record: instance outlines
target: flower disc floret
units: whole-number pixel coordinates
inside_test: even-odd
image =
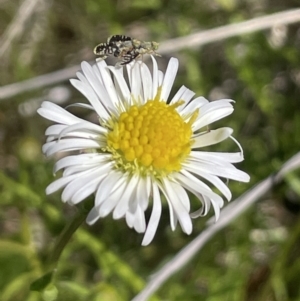
[[[130,162],[134,167],[138,166],[145,170],[161,173],[168,173],[180,170],[182,161],[190,154],[192,141],[191,139],[192,133],[191,123],[184,120],[179,114],[176,109],[181,103],[180,101],[173,105],[169,105],[162,101],[154,99],[147,102],[142,106],[133,105],[125,112],[121,113],[118,120],[114,122],[112,131],[108,133],[107,140],[112,153],[116,153],[122,159],[119,167],[127,166]]]

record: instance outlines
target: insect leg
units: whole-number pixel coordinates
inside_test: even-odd
[[[128,52],[123,56],[122,57],[121,65],[125,65],[131,62],[140,55],[138,52],[134,51],[130,51]]]

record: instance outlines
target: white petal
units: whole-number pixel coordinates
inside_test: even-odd
[[[93,207],[91,211],[89,213],[86,219],[86,223],[89,225],[93,225],[100,217],[99,213],[99,209],[95,207]]]
[[[228,137],[235,142],[240,150],[240,155],[244,160],[243,150],[241,144],[232,136]]]
[[[46,190],[46,194],[48,195],[53,193],[64,187],[73,180],[77,178],[79,176],[75,175],[69,175],[71,176],[63,177],[61,178],[56,180],[49,185],[47,186]]]
[[[86,62],[82,62],[81,65],[82,71],[87,81],[89,86],[91,86],[98,96],[101,95],[102,95],[101,90],[98,90],[104,87],[102,83],[98,78],[93,67],[88,63]],[[83,82],[86,83],[86,81]]]
[[[125,216],[126,222],[129,228],[133,228],[134,223],[135,219],[135,218],[134,214],[129,211],[127,211]]]
[[[73,137],[92,139],[97,140],[101,139],[106,142],[106,137],[103,135],[108,131],[104,128],[89,122],[84,122],[82,123],[76,123],[72,125],[62,125],[58,124],[48,127],[45,134],[49,136],[47,140],[47,142],[49,142],[55,140],[60,139],[63,137]]]
[[[162,190],[165,195],[168,202],[172,207],[181,226],[183,231],[189,235],[192,231],[192,224],[191,219],[188,212],[181,202],[173,187],[178,184],[172,182],[165,178],[163,178],[162,181],[163,183]]]
[[[195,191],[199,193],[200,194],[208,196],[210,198],[218,200],[220,203],[223,202],[222,198],[211,190],[210,187],[200,180],[187,171],[186,170],[182,170],[181,172],[176,174],[176,181],[183,185],[186,189],[191,191],[191,192]]]
[[[215,220],[216,222],[219,218],[220,214],[220,208],[218,204],[213,201],[215,200],[211,199],[211,203],[214,209],[215,215]]]
[[[181,98],[182,100],[182,96],[183,96],[185,91],[188,90],[185,86],[181,86],[180,88],[174,96],[170,102],[170,104],[171,104],[178,102]]]
[[[186,191],[182,186],[170,181],[170,185],[171,185],[174,192],[175,193],[182,204],[189,213],[190,209],[190,200]]]
[[[180,100],[184,100],[184,104],[183,104],[176,109],[180,112],[184,107],[192,98],[195,94],[196,93],[188,89],[183,86],[185,88],[181,96],[180,94],[180,98],[177,99],[179,100],[176,100],[175,95],[170,103],[170,104],[175,103]]]
[[[94,193],[101,182],[106,176],[105,174],[94,177],[93,179],[92,179],[86,182],[86,184],[82,183],[82,185],[73,195],[69,203],[73,204],[77,204],[82,201],[89,196]]]
[[[47,119],[61,124],[65,124],[70,125],[81,121],[83,120],[79,118],[70,113],[64,109],[55,104],[48,101],[44,101],[41,105],[41,107],[37,111],[41,116]]]
[[[101,59],[99,60],[96,59],[96,65],[98,66],[99,70],[104,69],[107,67],[106,61]]]
[[[191,218],[198,218],[200,216],[206,216],[208,213],[210,209],[211,205],[211,199],[208,197],[204,195],[200,195],[196,193],[195,192],[195,196],[201,201],[202,205],[202,207],[196,211],[190,214]]]
[[[230,201],[232,196],[231,192],[227,185],[219,178],[216,176],[206,173],[202,172],[204,173],[201,173],[201,177],[202,177],[210,182],[225,196],[228,201]]]
[[[142,242],[143,247],[144,246],[148,245],[152,240],[156,232],[161,215],[162,208],[160,195],[159,190],[157,185],[154,181],[152,184],[153,205],[151,216]]]
[[[114,165],[114,163],[110,161],[106,161],[105,164],[105,165],[103,163],[101,164],[94,164],[93,166],[85,165],[78,165],[70,166],[64,169],[63,173],[63,177],[68,176],[73,174],[77,174],[82,172],[89,171],[93,168],[98,168],[102,166],[107,166],[109,166],[111,169]]]
[[[75,166],[79,165],[83,166],[84,165],[89,167],[93,167],[99,165],[99,163],[105,162],[109,160],[111,156],[111,155],[107,154],[93,153],[89,153],[85,154],[80,154],[72,156],[68,156],[58,160],[54,166],[54,173],[61,169],[66,168],[70,166]]]
[[[165,73],[165,74],[162,85],[161,100],[165,101],[166,102],[167,101],[177,73],[179,64],[177,59],[175,58],[171,58],[169,61],[167,69]]]
[[[52,135],[58,137],[58,136],[62,130],[63,130],[68,127],[68,125],[56,124],[49,126],[46,130],[45,134],[46,136],[50,136]]]
[[[200,113],[197,120],[194,122],[193,127],[193,131],[196,131],[203,127],[204,127],[231,114],[234,110],[232,105],[228,102],[219,100],[221,101],[217,101],[211,102],[201,108]]]
[[[221,128],[214,130],[210,130],[206,132],[193,136],[192,137],[193,140],[195,140],[194,144],[192,145],[192,149],[203,147],[216,144],[226,139],[232,134],[233,130],[231,128],[225,127],[227,128]]]
[[[70,83],[80,92],[85,96],[94,108],[97,113],[101,118],[108,119],[109,117],[109,115],[106,110],[102,104],[99,100],[98,97],[92,88],[88,85],[78,80],[74,79],[70,79]]]
[[[130,92],[123,75],[117,70],[121,70],[114,67],[108,67],[110,71],[114,74],[114,76],[119,87],[119,91],[120,91],[122,96],[122,100],[124,100],[128,101],[130,98],[131,97]]]
[[[209,101],[205,99],[205,98],[201,96],[202,97],[198,97],[189,102],[185,107],[181,109],[180,114],[181,112],[181,115],[191,114],[196,110],[200,109],[200,116],[201,114],[201,107],[209,103]]]
[[[152,99],[152,79],[150,71],[148,67],[144,64],[142,64],[141,67],[141,75],[143,91],[143,97],[144,103],[150,99]]]
[[[138,179],[139,181],[139,176],[134,174],[128,182],[125,190],[122,196],[122,198],[114,210],[113,214],[113,218],[116,219],[123,217],[128,209],[128,204],[133,194],[137,187]]]
[[[151,98],[154,99],[157,93],[158,88],[159,84],[158,79],[158,68],[157,63],[155,58],[151,55],[152,63],[153,63],[153,67],[152,78],[153,78],[152,83],[152,94]]]
[[[159,87],[161,87],[163,83],[164,75],[164,73],[162,71],[158,70],[158,81]],[[161,97],[160,100],[163,100]]]
[[[107,106],[111,109],[112,109],[118,106],[119,101],[114,84],[112,80],[110,72],[108,68],[107,67],[105,68],[101,68],[99,69],[103,83],[108,95],[109,95],[108,99],[105,100],[105,104],[106,103],[110,104]]]
[[[109,195],[107,197],[104,202],[100,205],[99,212],[100,216],[103,217],[107,216],[118,204],[121,200],[126,189],[126,185],[127,185],[126,181],[120,181],[119,184],[120,184],[117,189],[116,189]]]
[[[59,137],[60,138],[64,137],[65,135],[69,133],[78,131],[82,131],[86,133],[90,133],[95,134],[102,135],[107,133],[107,129],[104,128],[98,125],[88,122],[82,122],[84,123],[79,123],[71,125],[66,128],[60,132]]]
[[[86,103],[82,103],[76,102],[78,103],[73,103],[67,106],[66,105],[66,109],[74,107],[86,109],[90,110],[95,111],[94,107],[93,106]]]
[[[170,225],[173,232],[176,229],[177,221],[176,215],[173,207],[172,203],[168,201],[168,198],[167,201],[169,209],[170,219]],[[160,191],[163,192],[164,196],[166,194],[165,189],[161,183],[157,182],[157,186],[158,185]]]
[[[244,159],[240,152],[233,153],[221,152],[213,152],[195,151],[191,151],[190,156],[190,158],[194,158],[203,160],[205,161],[214,162],[218,164],[222,163],[220,162],[224,162],[237,163],[243,161]]]
[[[70,131],[69,133],[68,128],[65,132],[63,137],[57,136],[48,137],[49,139],[52,138],[52,140],[56,140],[56,142],[60,142],[62,137],[62,139],[73,138],[82,138],[96,141],[101,142],[102,147],[105,143],[106,145],[106,136],[102,134],[96,134],[89,131],[72,131]],[[49,142],[48,139],[47,142]],[[68,127],[70,127],[69,125]]]
[[[69,139],[65,139],[44,144],[42,149],[46,156],[50,156],[57,152],[61,152],[68,151],[85,149],[94,148],[100,148],[101,146],[100,141],[76,138],[72,139],[71,138]]]
[[[123,185],[126,181],[127,175],[121,172],[118,172],[114,170],[112,170],[102,182],[100,185],[96,194],[95,201],[95,205],[97,206],[104,202],[107,198],[108,199],[115,190],[120,189],[121,185]]]
[[[191,164],[184,162],[182,165],[185,169],[190,171],[201,176],[202,172],[218,176],[225,178],[243,182],[248,182],[250,179],[249,175],[246,173],[233,167],[233,166],[228,168],[228,167],[219,166],[212,164],[207,164],[203,162],[200,163],[194,162]]]
[[[140,70],[140,62],[136,61],[133,65],[130,71],[131,75],[131,92],[136,101],[137,100],[140,98],[142,91],[141,73]]]
[[[144,211],[138,206],[136,211],[134,215],[134,222],[133,226],[136,231],[136,232],[140,233],[144,233],[146,228],[146,225]]]
[[[64,190],[62,194],[62,199],[64,202],[68,202],[72,204],[75,204],[72,198],[73,196],[79,189],[87,184],[96,178],[100,179],[99,182],[104,178],[111,168],[111,164],[107,164],[105,165],[90,169],[89,172],[83,173],[67,185]]]
[[[89,83],[87,79],[83,74],[82,71],[78,71],[77,73],[76,71],[76,75],[79,80],[84,83],[88,85],[89,85]]]
[[[144,178],[145,177],[140,177],[137,184],[136,191],[135,189],[136,194],[134,197],[134,203],[132,199],[129,203],[130,210],[131,212],[135,212],[136,211],[136,207],[139,206],[145,211],[147,209],[149,201],[149,190],[147,186],[148,185],[148,181],[146,180],[150,177]]]

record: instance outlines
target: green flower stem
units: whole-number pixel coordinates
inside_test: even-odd
[[[71,238],[73,234],[83,222],[85,220],[86,216],[86,212],[82,211],[83,210],[78,210],[77,214],[75,215],[73,219],[70,223],[66,225],[63,231],[59,237],[55,245],[52,253],[49,259],[48,264],[50,268],[52,268],[56,267],[58,261],[65,247]]]

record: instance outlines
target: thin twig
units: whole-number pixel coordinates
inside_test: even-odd
[[[285,25],[300,22],[300,9],[294,9],[286,11],[260,17],[255,18],[245,21],[215,28],[199,32],[183,37],[173,39],[165,42],[161,44],[160,51],[161,53],[174,52],[186,48],[192,48],[201,46],[210,43],[215,42],[226,39],[231,37],[238,36],[255,32],[274,27],[276,25]]]
[[[300,152],[299,152],[286,162],[276,174],[270,176],[245,193],[227,206],[222,211],[219,219],[217,223],[212,223],[212,218],[208,222],[209,226],[189,244],[185,247],[172,259],[167,263],[157,272],[153,275],[146,286],[132,301],[143,301],[148,300],[149,297],[162,286],[165,281],[166,281],[185,265],[198,253],[208,240],[212,238],[215,234],[226,226],[243,213],[251,205],[257,201],[271,189],[274,185],[281,181],[286,174],[300,167]]]
[[[14,40],[21,36],[23,32],[26,28],[25,24],[30,19],[32,15],[38,7],[40,0],[24,0],[22,4],[20,6],[15,16],[3,34],[0,39],[0,56],[1,60],[4,54],[9,52],[11,46]]]
[[[38,89],[60,83],[75,77],[75,73],[80,70],[80,66],[79,65],[64,69],[54,72],[36,77],[25,81],[4,86],[0,88],[0,100],[3,100],[31,90]]]
[[[162,42],[160,48],[160,53],[173,53],[185,48],[195,48],[210,43],[236,36],[252,33],[256,31],[267,29],[280,24],[290,24],[300,22],[300,9],[295,9],[255,18],[242,22],[223,26],[216,28],[198,32],[187,36],[168,40],[169,41]],[[74,76],[75,71],[80,70],[80,65],[61,70],[21,82],[8,85],[0,88],[0,100],[6,99],[17,95],[24,92],[43,87],[56,84],[66,80]]]

